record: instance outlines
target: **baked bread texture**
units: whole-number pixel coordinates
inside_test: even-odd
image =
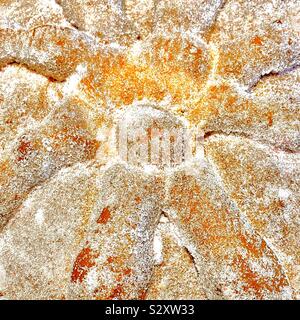
[[[300,0],[41,0],[0,0],[0,299],[300,299]],[[174,155],[180,148],[179,161]],[[146,132],[142,139],[139,132]]]

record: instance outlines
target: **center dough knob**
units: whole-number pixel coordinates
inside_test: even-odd
[[[134,106],[121,113],[118,118],[116,128],[116,145],[118,153],[121,159],[134,166],[143,166],[148,165],[155,166],[161,169],[168,167],[175,167],[190,159],[194,155],[196,148],[196,138],[195,130],[189,129],[184,120],[175,116],[167,111],[150,106]]]

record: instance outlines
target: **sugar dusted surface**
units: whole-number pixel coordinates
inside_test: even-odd
[[[300,299],[300,293],[300,193],[300,68],[300,4],[298,0],[211,0],[131,0],[119,1],[97,0],[1,0],[0,5],[0,299]],[[113,134],[121,118],[132,130],[149,128],[154,121],[160,129],[196,127],[204,133],[204,160],[194,159],[168,169],[150,165],[136,166],[119,158]]]

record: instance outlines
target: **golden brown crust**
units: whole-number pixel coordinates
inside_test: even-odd
[[[299,155],[283,155],[273,151],[269,148],[264,146],[257,146],[251,141],[236,137],[216,136],[207,142],[207,153],[210,159],[215,163],[222,178],[224,185],[230,196],[237,204],[240,209],[246,214],[252,226],[272,247],[281,264],[285,269],[294,288],[299,292],[298,267],[300,258],[298,249],[299,245],[298,229],[299,203]]]
[[[299,109],[300,76],[299,71],[299,1],[194,0],[158,1],[5,0],[0,2],[0,295],[12,299],[203,299],[286,299],[299,298],[299,148],[300,144]],[[203,133],[204,158],[183,159],[177,167],[136,165],[121,157],[115,140],[121,121],[128,123],[132,132],[140,128],[147,129],[147,138],[151,137],[151,123],[162,131],[177,128]],[[135,141],[127,139],[128,146]],[[155,246],[159,240],[159,253]]]

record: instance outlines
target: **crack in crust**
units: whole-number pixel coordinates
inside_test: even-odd
[[[81,227],[66,224],[64,228],[81,234],[75,239],[63,238],[70,246],[71,255],[62,274],[64,296],[87,298],[147,298],[154,266],[151,245],[161,209],[166,212],[169,219],[179,230],[181,243],[196,270],[196,277],[206,289],[208,298],[294,298],[294,291],[298,292],[294,266],[288,260],[297,261],[298,252],[285,251],[289,244],[297,251],[297,239],[292,238],[296,231],[294,215],[298,215],[296,194],[298,171],[291,174],[288,170],[299,167],[297,162],[289,168],[274,160],[282,152],[287,159],[299,159],[300,133],[297,121],[299,82],[299,59],[293,54],[297,46],[291,34],[286,46],[281,47],[280,37],[285,29],[276,34],[262,23],[262,28],[270,39],[247,32],[245,38],[239,38],[242,49],[228,46],[226,19],[233,5],[243,3],[239,1],[214,1],[215,8],[201,26],[194,23],[194,17],[184,10],[179,14],[177,3],[155,1],[140,9],[147,13],[139,28],[131,26],[136,22],[135,1],[121,1],[121,12],[114,11],[116,26],[103,34],[85,27],[86,21],[79,23],[67,14],[68,1],[57,1],[68,23],[74,27],[45,24],[29,28],[14,28],[0,29],[0,78],[8,70],[18,68],[34,75],[43,75],[47,83],[45,97],[46,117],[31,127],[31,113],[21,115],[29,121],[28,128],[22,130],[22,123],[12,130],[14,113],[9,118],[5,112],[11,108],[12,103],[0,83],[1,122],[0,135],[11,132],[0,159],[0,183],[2,188],[0,202],[0,238],[13,227],[17,236],[19,229],[31,240],[30,232],[44,223],[44,217],[40,212],[29,220],[24,213],[33,216],[33,212],[24,205],[40,191],[47,188],[65,174],[66,168],[76,176],[76,170],[90,164],[98,178],[99,163],[104,164],[103,190],[99,198],[88,192],[78,203],[87,208],[84,213],[74,210],[82,221]],[[99,139],[102,127],[112,127],[116,110],[125,110],[142,101],[159,106],[176,117],[184,118],[189,125],[199,125],[205,133],[204,140],[207,164],[202,168],[193,163],[183,173],[181,167],[159,177],[115,163],[108,146]],[[253,162],[241,165],[247,157],[236,158],[233,165],[219,156],[237,145],[238,139],[249,151],[254,144],[258,150],[268,150]],[[28,99],[18,92],[18,83],[12,95],[20,96],[15,117],[33,95],[28,92]],[[268,228],[270,222],[283,222],[276,226],[289,242],[276,238]],[[67,216],[70,203],[61,201],[65,206],[51,217],[59,229],[60,210]],[[272,182],[286,187],[278,193],[288,198],[283,200],[273,196]],[[57,207],[45,195],[41,195],[47,211]],[[266,53],[273,46],[268,43],[276,43],[270,64]],[[259,181],[250,182],[261,176],[270,184],[266,186]],[[51,234],[46,234],[45,245],[52,245]],[[120,234],[125,235],[127,247],[117,239]],[[272,162],[278,171],[269,167],[270,154],[274,154]],[[4,238],[12,247],[17,241],[13,238]],[[256,218],[249,206],[255,207],[260,216]],[[277,19],[276,28],[284,28],[282,20]],[[10,261],[3,250],[3,264]],[[281,179],[282,172],[286,172],[288,183]],[[18,266],[22,264],[19,260],[13,270],[19,274]],[[100,242],[107,251],[98,252]],[[40,101],[32,104],[33,109],[41,106]],[[241,193],[236,189],[246,181]],[[247,61],[250,66],[250,76],[246,71]],[[253,168],[257,163],[262,165],[255,172]],[[272,194],[265,199],[263,192]],[[295,200],[288,200],[291,192]],[[47,207],[48,200],[52,203],[52,208]],[[192,1],[191,6],[197,6],[197,1]],[[133,259],[128,247],[135,253]],[[30,295],[36,292],[33,285]],[[98,216],[94,222],[95,208]],[[72,247],[71,243],[76,243],[76,250]],[[252,5],[244,2],[245,8]],[[245,175],[244,181],[237,179]],[[110,197],[107,190],[115,195]],[[229,141],[229,148],[224,141]]]

